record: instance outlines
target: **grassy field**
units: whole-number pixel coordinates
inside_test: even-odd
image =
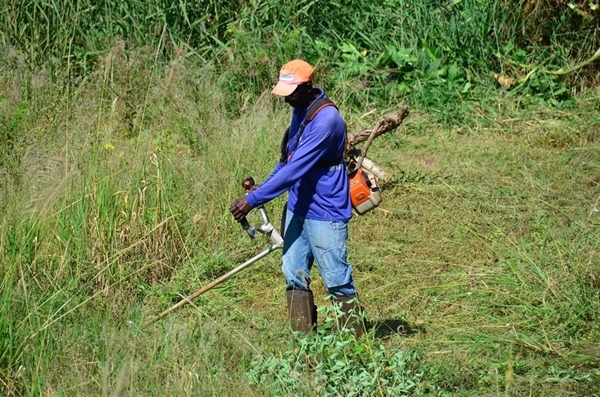
[[[288,395],[533,396],[600,396],[600,124],[599,91],[576,99],[576,105],[560,110],[522,104],[506,95],[472,106],[466,125],[445,127],[417,107],[397,131],[374,141],[369,155],[395,178],[383,191],[384,202],[377,210],[351,221],[349,252],[371,329],[359,342],[333,326],[332,312],[317,274],[314,289],[320,309],[320,332],[306,337],[294,337],[288,328],[279,253],[272,254],[241,274],[144,330],[140,324],[267,247],[267,239],[250,241],[226,210],[241,193],[240,180],[251,174],[260,182],[275,164],[280,136],[288,119],[288,109],[266,91],[234,115],[225,109],[229,100],[217,88],[218,70],[180,58],[160,67],[149,57],[125,57],[116,47],[104,59],[96,72],[65,89],[57,90],[46,73],[25,74],[17,56],[4,56],[0,76],[0,105],[4,134],[1,154],[0,223],[0,391],[11,396]],[[343,100],[340,104],[352,133],[372,124],[381,116],[400,109],[405,103],[391,103],[357,112],[345,111]],[[280,218],[282,197],[266,206],[273,221]],[[345,98],[343,87],[330,87],[341,98]],[[250,214],[251,223],[259,222],[258,214]]]

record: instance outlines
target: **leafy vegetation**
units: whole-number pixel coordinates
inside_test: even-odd
[[[364,108],[379,100],[390,101],[407,100],[415,107],[437,110],[445,122],[464,123],[469,120],[468,111],[452,112],[457,101],[479,101],[497,88],[497,83],[527,101],[539,101],[556,107],[573,104],[572,94],[597,83],[595,66],[568,69],[591,59],[600,47],[598,6],[586,0],[577,3],[530,1],[438,1],[416,2],[393,0],[330,2],[256,0],[249,2],[215,2],[113,1],[43,2],[32,0],[25,2],[5,1],[0,19],[1,40],[21,51],[28,65],[44,65],[52,69],[55,76],[76,81],[89,75],[118,38],[135,47],[159,42],[161,49],[156,55],[162,59],[173,59],[182,50],[204,62],[216,63],[222,72],[220,88],[231,96],[228,109],[235,111],[267,89],[278,66],[290,58],[300,56],[317,65],[323,81],[329,87],[343,87],[341,98],[351,107]]]
[[[330,396],[387,395],[391,396],[410,395],[423,395],[427,386],[422,386],[423,372],[414,371],[418,361],[416,354],[398,350],[389,353],[384,345],[369,346],[356,342],[352,330],[344,328],[332,332],[332,328],[336,329],[336,317],[343,315],[334,308],[327,307],[318,311],[326,317],[316,334],[308,337],[300,335],[296,347],[285,352],[279,357],[275,355],[257,355],[247,373],[252,385],[266,385],[273,395]],[[311,381],[305,382],[308,377]]]
[[[0,242],[0,393],[11,396],[68,395],[316,395],[597,396],[600,385],[600,272],[599,263],[600,103],[597,89],[598,7],[592,2],[407,2],[391,1],[327,3],[256,0],[251,2],[31,2],[4,1],[0,18]],[[319,332],[300,338],[288,329],[279,259],[275,253],[147,329],[141,329],[145,319],[160,312],[265,248],[266,240],[249,241],[226,209],[240,193],[240,181],[249,174],[261,179],[272,169],[289,109],[268,94],[281,62],[300,55],[317,65],[317,79],[341,107],[352,133],[375,123],[379,117],[409,103],[413,112],[399,131],[377,139],[368,153],[395,179],[385,186],[381,208],[351,221],[350,257],[370,325],[368,335],[359,340],[333,326],[333,314],[316,273],[314,288],[321,314]],[[267,207],[273,220],[281,215],[282,197]]]

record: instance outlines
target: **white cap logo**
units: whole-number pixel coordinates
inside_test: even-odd
[[[291,74],[280,74],[279,79],[281,81],[290,81],[294,80],[294,76]]]

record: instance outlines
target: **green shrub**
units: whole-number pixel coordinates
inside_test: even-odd
[[[293,347],[279,355],[268,356],[264,354],[256,355],[247,374],[252,385],[265,387],[275,395],[303,396],[307,395],[324,396],[419,396],[424,394],[421,383],[425,376],[419,369],[419,359],[415,353],[399,349],[391,350],[382,344],[374,343],[365,338],[356,340],[352,331],[345,328],[336,330],[334,316],[338,314],[333,307],[319,308],[320,316],[326,316],[325,326],[318,329],[317,333],[305,335],[298,334]]]

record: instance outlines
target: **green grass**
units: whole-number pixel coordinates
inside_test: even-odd
[[[600,311],[599,224],[600,126],[597,91],[578,98],[577,105],[561,111],[515,101],[514,97],[490,97],[473,108],[468,125],[448,128],[418,107],[399,130],[374,142],[369,154],[396,179],[385,187],[383,204],[377,210],[351,221],[350,257],[372,332],[358,343],[332,326],[325,289],[315,273],[314,289],[321,312],[321,334],[297,340],[288,328],[279,253],[273,254],[149,328],[140,329],[142,323],[268,246],[265,239],[250,241],[228,212],[228,205],[241,194],[240,181],[249,174],[260,180],[273,168],[289,109],[267,94],[249,102],[233,116],[218,85],[219,71],[183,57],[162,65],[153,51],[125,52],[117,45],[88,78],[62,92],[44,72],[27,74],[5,56],[0,67],[1,121],[10,133],[10,149],[1,157],[0,213],[0,309],[0,390],[9,395],[233,395],[317,395],[372,387],[372,379],[415,382],[408,395],[505,396],[595,396],[600,388],[600,328],[596,319]],[[404,103],[378,103],[377,110],[344,108],[351,133]],[[280,217],[283,198],[267,205],[272,221]],[[276,375],[289,373],[300,381],[296,387]],[[331,381],[324,385],[317,375],[326,373]],[[382,383],[374,394],[387,395]],[[334,92],[346,95],[343,82]],[[259,375],[270,381],[256,382]]]
[[[66,85],[81,83],[108,65],[106,58],[133,48],[148,48],[146,56],[130,59],[132,67],[138,62],[158,59],[177,62],[183,53],[193,56],[201,64],[217,65],[219,89],[226,94],[221,106],[238,116],[240,108],[250,105],[267,90],[280,65],[296,57],[302,57],[317,66],[316,73],[325,85],[337,94],[338,102],[349,108],[370,108],[382,101],[409,101],[413,107],[429,110],[437,120],[449,125],[464,125],[470,122],[468,106],[475,106],[500,88],[493,76],[512,79],[515,83],[506,88],[525,102],[533,101],[560,108],[573,104],[573,95],[598,85],[597,64],[594,57],[600,45],[600,13],[589,0],[579,0],[571,2],[480,0],[411,2],[403,0],[337,1],[256,0],[251,2],[186,1],[138,0],[118,1],[84,0],[72,1],[8,0],[0,5],[0,44],[18,54],[19,66],[23,71],[44,68],[49,78]],[[134,124],[132,103],[144,91],[130,88],[118,93],[127,116],[125,123]],[[30,96],[38,94],[34,84],[22,86]],[[121,78],[110,73],[110,67],[105,71],[112,80]],[[120,69],[127,76],[132,69]]]

